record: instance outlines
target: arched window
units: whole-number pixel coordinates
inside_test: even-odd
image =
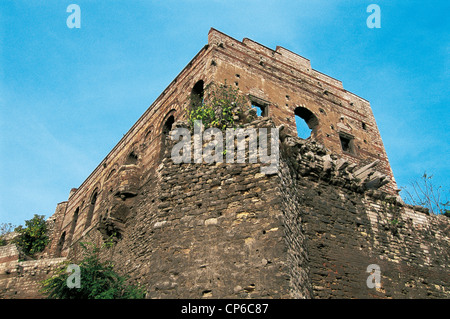
[[[74,235],[73,234],[75,230],[78,219],[79,211],[79,206],[75,211],[73,216],[72,218],[72,222],[70,230],[70,235]]]
[[[312,132],[314,131],[318,124],[318,120],[316,116],[310,111],[306,108],[302,107],[297,107],[294,112],[295,116],[296,125],[297,131],[297,136],[303,139],[305,139],[311,136]]]
[[[116,171],[116,169],[112,169],[109,173],[105,181],[109,180],[114,174]]]
[[[203,80],[199,80],[194,86],[191,92],[191,105],[201,105],[202,102],[204,97],[204,82]]]
[[[166,121],[163,126],[162,132],[164,140],[165,140],[165,138],[169,133],[172,129],[172,127],[174,123],[174,117],[172,114]]]
[[[55,252],[56,257],[61,257],[61,254],[64,246],[65,240],[66,232],[64,231],[61,236],[58,242]]]
[[[163,158],[166,151],[166,140],[168,137],[173,125],[175,121],[175,119],[173,115],[168,116],[165,117],[167,118],[164,123],[161,129],[161,143],[160,156],[160,160]],[[173,114],[172,111],[168,113],[168,115],[172,113]]]
[[[86,218],[85,229],[87,229],[91,224],[97,198],[98,194],[97,191],[94,191],[93,195],[92,195],[88,213]]]
[[[78,219],[79,213],[79,207],[77,207],[72,217],[72,220],[69,232],[68,233],[67,241],[68,245],[71,245],[72,241],[75,231]],[[84,203],[84,201],[81,206],[82,208]]]
[[[144,140],[147,141],[151,140],[152,136],[153,126],[150,126],[146,131]]]

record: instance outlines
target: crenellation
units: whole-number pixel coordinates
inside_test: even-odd
[[[243,44],[248,47],[258,52],[263,53],[263,55],[259,55],[259,57],[260,61],[264,62],[264,56],[268,56],[270,57],[275,55],[276,53],[277,52],[267,47],[248,38],[244,38],[242,41]]]
[[[321,88],[327,91],[339,96],[343,101],[344,102],[349,102],[348,98],[345,94],[347,91],[343,89],[343,85],[342,82],[329,76],[314,69],[312,69],[311,74],[317,81],[317,85]]]
[[[295,63],[293,65],[291,62],[291,66],[302,71],[303,72],[307,72],[311,71],[311,67],[310,60],[307,59],[295,53],[280,46],[276,46],[276,52],[277,52],[283,57],[283,61],[289,60]],[[277,57],[274,58],[277,59]]]

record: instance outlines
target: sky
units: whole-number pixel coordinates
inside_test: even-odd
[[[426,172],[433,175],[433,182],[447,192],[450,188],[449,104],[450,56],[450,2],[446,0],[421,1],[409,0],[294,0],[163,0],[0,0],[0,223],[23,224],[35,214],[51,216],[59,202],[67,200],[71,188],[81,184],[159,95],[207,42],[207,34],[211,27],[239,40],[249,38],[273,49],[278,45],[310,59],[313,68],[342,81],[345,89],[370,101],[398,186],[406,186]],[[69,28],[67,6],[76,4],[80,7],[81,28]],[[380,28],[368,28],[366,21],[371,13],[366,10],[371,3],[380,7]]]

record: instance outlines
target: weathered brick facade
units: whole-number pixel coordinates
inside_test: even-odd
[[[445,298],[450,296],[449,267],[449,220],[444,216],[432,216],[422,209],[405,205],[401,202],[393,175],[369,102],[343,89],[341,82],[312,69],[308,60],[281,47],[272,50],[248,39],[238,41],[211,28],[208,37],[208,43],[179,74],[78,189],[71,190],[68,201],[58,204],[53,220],[51,243],[42,256],[48,258],[77,258],[80,240],[98,241],[117,233],[117,244],[107,252],[119,271],[146,286],[149,298],[390,298],[426,297]],[[170,157],[172,144],[167,133],[185,120],[191,94],[212,82],[232,84],[263,110],[263,116],[252,122],[244,123],[244,127],[280,127],[280,164],[277,174],[261,175],[260,164],[175,164]],[[373,289],[366,287],[366,267],[375,263],[381,268],[381,288]],[[312,130],[311,137],[305,140],[296,136],[295,115],[301,116]],[[0,297],[11,296],[11,283],[8,287],[0,280]]]

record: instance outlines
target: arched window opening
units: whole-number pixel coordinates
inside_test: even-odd
[[[295,114],[295,119],[297,132],[297,136],[303,139],[305,139],[311,136],[311,130],[306,123],[300,116],[296,115]]]
[[[191,105],[201,105],[203,101],[204,95],[204,82],[203,80],[199,80],[194,86],[191,92]]]
[[[70,230],[70,233],[72,236],[75,230],[78,219],[79,211],[79,207],[75,210],[74,214],[72,218],[72,222]]]
[[[105,181],[107,181],[113,176],[116,171],[116,169],[112,169],[109,173]]]
[[[61,236],[58,242],[55,252],[56,257],[61,257],[61,254],[64,246],[65,240],[66,232],[64,231]]]
[[[363,130],[367,130],[367,126],[365,122],[360,123],[362,124],[362,128]]]
[[[163,158],[166,151],[166,141],[168,137],[173,125],[175,121],[174,116],[172,115],[170,115],[165,122],[162,128],[161,137],[161,142],[160,159],[162,159]]]
[[[77,207],[72,217],[72,220],[70,229],[68,234],[67,241],[68,245],[70,245],[72,241],[75,231],[78,220],[79,212],[79,207]],[[83,205],[84,204],[80,205],[83,206]]]
[[[164,140],[169,133],[172,129],[172,127],[174,123],[174,117],[172,114],[166,121],[164,124],[162,131],[163,135],[164,135]]]
[[[316,116],[310,111],[306,108],[302,107],[297,107],[294,112],[297,131],[297,136],[303,139],[306,139],[310,137],[318,124],[318,120]]]
[[[91,201],[89,206],[89,210],[86,218],[85,229],[87,229],[91,224],[94,211],[96,202],[97,200],[97,195],[98,197],[97,191],[95,191],[92,196]]]
[[[151,139],[152,135],[153,127],[150,127],[146,132],[144,140],[147,141]]]
[[[138,161],[138,157],[134,152],[133,150],[128,156],[125,162],[125,165],[136,165]]]

